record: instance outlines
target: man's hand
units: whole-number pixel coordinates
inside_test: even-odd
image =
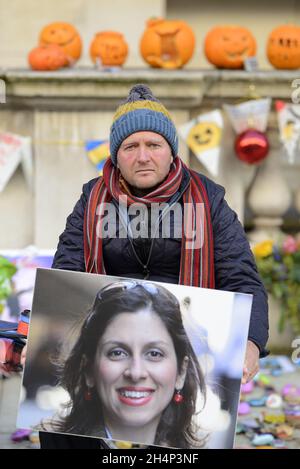
[[[248,340],[247,343],[246,353],[244,365],[243,370],[242,384],[245,384],[254,378],[254,376],[258,373],[259,369],[259,350],[258,348],[252,341]]]

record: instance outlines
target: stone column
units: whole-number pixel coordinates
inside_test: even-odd
[[[300,215],[300,187],[299,187],[295,194],[294,203],[295,206],[299,213]]]
[[[253,185],[249,193],[248,202],[251,209],[253,211],[255,228],[249,235],[249,240],[254,244],[269,239],[276,241],[280,237],[282,233],[280,228],[283,221],[283,216],[291,204],[291,193],[289,187],[284,178],[280,167],[278,151],[272,150],[270,154],[259,169]]]
[[[281,306],[280,302],[271,295],[270,294],[268,298],[269,306],[269,339],[267,347],[271,350],[272,353],[280,353],[284,350],[290,349],[292,343],[295,338],[295,335],[289,322],[286,322],[284,330],[280,333],[278,329],[278,325],[280,320],[281,310],[280,312]]]
[[[45,112],[36,111],[34,119],[35,145],[35,163],[36,167],[35,184],[35,209],[34,244],[39,248],[47,249],[56,247],[60,233],[64,230],[67,215],[71,213],[76,202],[80,197],[83,184],[87,182],[98,174],[93,164],[88,160],[84,146],[85,141],[91,139],[107,139],[109,135],[109,129],[113,112]]]

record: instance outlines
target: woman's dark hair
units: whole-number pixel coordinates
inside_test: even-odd
[[[172,400],[163,413],[157,430],[154,444],[183,448],[202,446],[203,442],[197,435],[198,429],[192,424],[192,418],[196,413],[196,403],[198,391],[201,390],[205,403],[206,392],[204,377],[200,368],[198,360],[192,348],[183,326],[179,302],[174,295],[165,288],[149,282],[125,281],[107,285],[98,292],[93,305],[83,325],[78,339],[62,368],[61,385],[68,391],[70,398],[68,415],[55,424],[55,431],[85,435],[89,435],[93,428],[102,428],[104,437],[104,425],[101,402],[96,391],[92,396],[92,400],[85,400],[85,394],[87,389],[85,377],[87,372],[91,369],[95,358],[98,344],[100,339],[113,319],[122,312],[134,313],[143,308],[148,308],[159,316],[172,338],[177,358],[178,372],[180,372],[186,355],[189,359],[185,382],[182,391],[184,399],[179,405]]]

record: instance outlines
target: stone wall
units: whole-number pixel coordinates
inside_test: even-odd
[[[257,38],[259,63],[263,69],[270,68],[265,56],[265,45],[268,34],[277,25],[289,22],[300,23],[300,2],[292,0],[276,0],[268,1],[254,0],[244,3],[239,0],[227,0],[223,2],[219,0],[146,0],[142,2],[138,0],[114,0],[110,2],[106,0],[25,0],[0,0],[1,21],[0,36],[0,67],[27,67],[27,53],[36,45],[41,28],[48,23],[55,21],[63,21],[70,22],[76,26],[82,35],[84,46],[83,55],[78,66],[91,65],[89,54],[89,45],[95,33],[104,30],[116,30],[123,33],[129,45],[130,53],[125,67],[147,67],[139,55],[139,41],[144,29],[146,19],[155,16],[164,16],[186,20],[194,30],[197,41],[194,57],[186,68],[211,68],[204,57],[203,52],[203,41],[206,33],[213,26],[219,24],[240,24],[249,28]]]
[[[271,67],[266,58],[265,51],[266,42],[269,34],[273,28],[282,24],[291,23],[300,24],[300,2],[292,0],[271,0],[267,1],[257,0],[253,0],[245,2],[238,0],[228,0],[224,1],[216,0],[167,0],[166,10],[169,18],[180,18],[186,20],[191,26],[195,32],[197,44],[195,53],[193,59],[188,65],[188,67],[200,67],[206,68],[210,67],[205,58],[203,52],[203,41],[206,34],[213,26],[225,24],[236,24],[249,28],[255,37],[257,42],[257,56],[261,69],[270,69]]]
[[[57,21],[71,22],[79,31],[83,40],[83,52],[80,66],[87,65],[92,66],[89,54],[89,46],[95,34],[100,31],[107,30],[115,30],[123,33],[130,48],[130,52],[126,66],[144,66],[139,54],[139,40],[145,27],[145,21],[151,16],[165,16],[165,0],[147,0],[142,2],[138,0],[113,0],[109,2],[105,0],[21,0],[0,0],[1,23],[0,34],[0,67],[27,67],[27,54],[37,44],[39,33],[46,24]]]
[[[111,73],[82,69],[75,69],[43,74],[30,71],[7,71],[0,74],[7,86],[7,103],[0,106],[1,129],[32,137],[35,170],[33,193],[29,190],[20,171],[16,173],[0,196],[0,206],[2,222],[6,228],[0,232],[0,249],[22,248],[32,243],[40,248],[52,249],[56,247],[58,237],[64,227],[66,219],[80,195],[82,184],[97,175],[96,170],[86,157],[83,144],[86,140],[107,138],[113,114],[119,102],[125,98],[130,87],[137,82],[146,82],[171,111],[176,125],[184,123],[201,112],[219,107],[225,102],[236,102],[237,98],[244,97],[250,82],[254,84],[258,93],[263,96],[267,93],[273,97],[289,100],[292,80],[297,76],[297,72],[279,73],[275,71],[254,73],[221,71],[202,72],[187,70],[174,71],[167,73],[162,70],[129,70]],[[260,172],[271,163],[273,182],[278,186],[275,194],[268,184],[271,172],[265,182],[254,190],[253,202],[255,216],[265,215],[270,203],[276,206],[267,222],[274,228],[285,211],[292,199],[291,189],[295,192],[299,186],[299,167],[279,169],[277,155],[280,151],[275,115],[273,110],[268,133],[271,143],[271,155],[261,167]],[[243,222],[247,191],[257,169],[237,161],[233,149],[234,134],[229,123],[225,121],[220,173],[216,181],[225,186],[228,200]],[[188,151],[184,142],[180,141],[180,155],[190,167],[205,173],[203,166]]]

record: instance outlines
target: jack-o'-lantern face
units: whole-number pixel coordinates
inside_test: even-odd
[[[195,44],[195,37],[191,28],[183,21],[167,20],[160,18],[147,21],[147,28],[141,39],[140,48],[141,54],[146,62],[153,67],[159,68],[174,69],[183,67],[193,55]]]
[[[190,131],[187,138],[187,144],[196,155],[203,152],[214,148],[220,145],[221,135],[221,129],[218,125],[213,122],[200,122],[193,127]]]
[[[98,63],[104,66],[121,66],[125,62],[128,52],[128,47],[123,35],[117,32],[111,31],[105,31],[97,34],[93,40],[90,47],[90,55],[94,63],[100,62]]]
[[[82,42],[79,34],[75,28],[71,24],[62,22],[58,22],[56,23],[52,23],[43,28],[40,34],[40,44],[55,44],[61,47],[64,51],[68,59],[68,64],[73,63],[80,58],[82,47]]]
[[[267,56],[271,64],[278,69],[296,69],[300,68],[300,26],[286,25],[277,28],[272,31],[268,39],[267,46]]]
[[[230,68],[234,69],[243,68],[244,60],[248,57],[254,56],[256,52],[256,43],[254,37],[248,29],[236,26],[221,26],[212,29],[207,35],[205,39],[205,54],[208,60],[214,65],[219,68]]]

